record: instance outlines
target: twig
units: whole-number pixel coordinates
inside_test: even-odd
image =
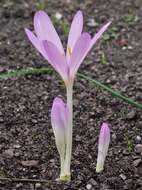
[[[49,183],[47,184],[51,183],[54,183],[55,181],[50,180],[46,180],[34,179],[20,178],[12,178],[0,177],[0,181],[4,181],[15,182],[22,182],[26,183],[24,182],[31,183]]]

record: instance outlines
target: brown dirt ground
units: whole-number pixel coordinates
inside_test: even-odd
[[[35,183],[8,182],[0,181],[0,190],[7,190],[85,190],[90,187],[91,190],[142,190],[142,161],[136,166],[135,164],[136,160],[142,160],[142,154],[136,152],[135,147],[138,142],[142,144],[142,140],[138,140],[137,136],[142,137],[142,116],[141,111],[125,103],[105,92],[89,84],[90,83],[77,77],[74,88],[74,125],[73,142],[72,165],[72,181],[68,184],[61,184],[55,181],[59,174],[59,157],[55,145],[54,138],[50,122],[50,110],[54,97],[60,94],[65,98],[65,90],[61,83],[60,78],[55,75],[39,75],[35,76],[17,77],[0,81],[0,177],[11,177],[41,179],[53,180],[48,184]],[[93,34],[99,26],[109,20],[113,20],[112,24],[103,39],[99,41],[80,68],[80,72],[97,79],[139,102],[142,103],[142,39],[142,0],[84,0],[72,1],[68,3],[64,0],[50,0],[45,3],[47,13],[52,17],[56,12],[60,12],[66,20],[70,22],[75,12],[79,9],[83,10],[85,23],[85,29]],[[28,27],[32,28],[32,18],[37,8],[34,0],[25,1],[21,0],[0,0],[0,72],[22,68],[37,67],[48,67],[47,63],[31,45],[24,32],[24,27]],[[111,143],[105,165],[105,171],[101,174],[96,174],[95,170],[97,153],[97,144],[100,124],[106,120],[111,126]],[[56,27],[63,41],[67,40],[61,25],[57,25]],[[32,166],[25,166],[22,161],[37,160]],[[95,19],[95,27],[88,24],[91,19]],[[104,62],[102,54],[106,57]]]

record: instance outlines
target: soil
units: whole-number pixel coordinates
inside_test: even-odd
[[[88,82],[77,77],[75,82],[74,91],[74,125],[73,136],[72,167],[72,180],[69,184],[60,183],[54,180],[59,176],[59,157],[55,145],[54,137],[50,121],[50,112],[53,100],[55,96],[60,95],[65,99],[65,90],[60,79],[57,75],[44,75],[17,77],[6,79],[0,81],[0,177],[42,179],[51,180],[50,183],[14,182],[0,181],[0,190],[88,190],[142,190],[142,153],[137,153],[136,148],[137,144],[142,144],[142,117],[141,110],[127,104],[94,86],[90,85]],[[58,12],[62,14],[63,18],[70,22],[73,16],[79,8],[83,11],[85,23],[85,29],[92,34],[97,30],[97,28],[107,21],[112,19],[112,24],[108,31],[91,52],[80,68],[79,72],[84,73],[89,76],[99,80],[116,90],[142,104],[142,40],[142,0],[94,0],[79,0],[75,1],[59,0],[45,1],[45,9],[50,16],[54,15]],[[35,67],[50,67],[47,63],[29,42],[24,32],[24,27],[33,28],[32,20],[33,16],[40,4],[37,5],[35,0],[0,0],[0,73],[11,70]],[[105,121],[111,125],[111,142],[103,173],[98,175],[95,171],[97,154],[98,136],[101,123]],[[58,23],[56,27],[63,41],[67,40],[66,36],[61,26]]]

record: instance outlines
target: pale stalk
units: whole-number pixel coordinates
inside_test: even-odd
[[[65,160],[63,156],[62,158],[60,155],[60,168],[61,166],[60,171],[60,180],[62,177],[63,176],[65,175],[64,170],[64,164]]]
[[[101,151],[99,151],[97,161],[96,172],[99,173],[103,171],[104,167],[105,157]]]
[[[73,94],[73,83],[71,82],[70,84],[66,85],[67,95],[67,99],[68,115],[68,122],[67,129],[66,150],[64,166],[64,176],[60,176],[60,179],[66,181],[70,181],[71,175],[70,168],[71,162],[72,146],[72,136],[73,120],[73,102],[72,98]]]

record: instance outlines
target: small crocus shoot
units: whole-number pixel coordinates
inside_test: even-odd
[[[73,103],[72,99],[73,89],[73,85],[76,74],[81,64],[87,55],[90,50],[96,42],[102,35],[106,29],[107,29],[111,22],[109,22],[106,24],[91,38],[90,34],[86,32],[82,32],[83,28],[83,16],[81,11],[78,11],[74,17],[71,26],[69,33],[67,45],[66,54],[63,47],[63,46],[59,37],[48,15],[43,11],[39,11],[35,13],[34,20],[34,26],[35,34],[28,29],[24,29],[30,41],[43,56],[59,74],[64,82],[66,87],[67,95],[68,120],[66,128],[66,145],[65,149],[64,168],[64,175],[61,179],[70,180],[70,165],[71,161],[72,143],[72,127]],[[57,138],[57,135],[54,136]],[[57,139],[56,142],[57,144]]]
[[[53,102],[52,108],[51,111],[51,122],[55,137],[56,144],[60,157],[61,168],[60,175],[60,179],[65,176],[64,172],[65,168],[64,167],[65,159],[66,149],[67,137],[66,132],[67,132],[68,114],[68,110],[66,105],[61,98],[57,97],[56,97]]]
[[[110,130],[107,123],[103,123],[101,127],[99,138],[98,153],[97,161],[96,172],[99,173],[103,171],[104,167],[104,165],[107,154],[110,142]]]

